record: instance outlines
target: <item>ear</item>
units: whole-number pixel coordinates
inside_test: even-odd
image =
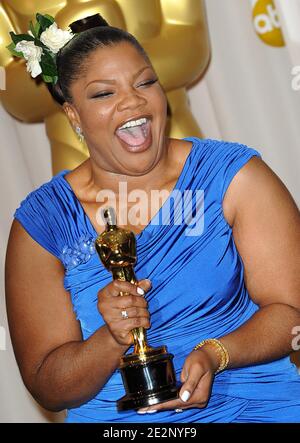
[[[70,103],[69,102],[65,102],[63,105],[63,109],[66,114],[69,121],[71,125],[74,129],[74,131],[77,126],[81,127],[81,124],[79,116],[77,111],[74,106]]]

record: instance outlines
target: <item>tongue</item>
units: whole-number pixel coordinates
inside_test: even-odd
[[[139,126],[123,129],[118,129],[116,132],[117,136],[123,141],[127,144],[131,146],[137,146],[141,145],[146,141],[147,135],[147,124],[144,124]]]

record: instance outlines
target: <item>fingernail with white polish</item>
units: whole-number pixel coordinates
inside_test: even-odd
[[[147,411],[143,411],[139,410],[136,412],[139,414],[146,414]]]
[[[191,395],[189,391],[185,390],[187,391],[184,391],[181,395],[181,399],[183,402],[187,402],[190,397],[190,395]]]
[[[155,413],[158,411],[156,410],[150,410],[146,412],[149,414]]]
[[[183,410],[181,409],[175,409],[175,412],[178,413],[183,412]]]
[[[145,293],[143,289],[139,287],[137,287],[137,290],[138,294],[143,295],[145,294],[143,293]]]

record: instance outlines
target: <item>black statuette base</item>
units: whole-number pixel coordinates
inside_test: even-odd
[[[118,411],[122,411],[150,406],[159,403],[173,399],[178,398],[179,387],[177,384],[172,361],[174,355],[167,353],[163,353],[144,361],[130,361],[124,363],[120,368],[126,395],[117,401],[117,405]]]

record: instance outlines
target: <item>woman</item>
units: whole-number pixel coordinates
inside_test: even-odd
[[[167,105],[164,93],[149,59],[134,38],[122,30],[104,26],[86,30],[71,38],[59,51],[57,57],[58,81],[50,88],[54,97],[61,103],[74,129],[85,138],[91,157],[72,171],[62,171],[26,197],[16,212],[9,238],[6,263],[7,308],[12,339],[18,364],[25,384],[36,400],[47,409],[56,411],[68,409],[67,422],[294,422],[300,419],[300,379],[288,356],[292,352],[293,327],[300,324],[299,275],[299,212],[290,194],[278,178],[261,159],[257,151],[240,144],[193,138],[168,139],[165,135]],[[150,217],[143,223],[117,223],[136,233],[138,262],[135,269],[139,286],[126,282],[112,281],[110,273],[101,265],[93,247],[94,240],[102,230],[97,213],[106,205],[96,200],[100,190],[110,190],[116,198],[116,213],[121,205],[120,181],[126,183],[127,192],[142,190],[150,202],[151,190],[202,190],[204,194],[204,223],[199,232],[188,235],[186,219],[183,223],[155,224],[156,216]],[[176,373],[182,384],[179,398],[136,411],[116,412],[116,401],[125,393],[117,369],[121,355],[131,351],[132,337],[130,331],[139,325],[148,329],[148,341],[153,347],[165,344],[173,354]],[[155,215],[160,216],[171,201],[169,193]],[[118,297],[120,291],[129,292],[128,296]],[[133,204],[128,201],[128,215]]]

